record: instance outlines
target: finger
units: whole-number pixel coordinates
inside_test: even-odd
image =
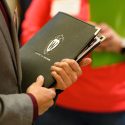
[[[102,47],[97,47],[94,51],[98,52],[102,52],[103,51]]]
[[[70,81],[71,81],[71,80],[68,75],[62,68],[54,66],[53,67],[52,65],[51,70],[54,71],[59,75],[60,75],[60,76],[62,79],[64,83],[66,83]]]
[[[77,73],[72,70],[68,63],[64,62],[57,62],[53,64],[55,65],[53,66],[59,67],[64,69],[64,70],[70,78],[70,80],[71,78],[74,83],[77,78],[74,77],[81,75],[81,72],[79,72]]]
[[[105,51],[104,50],[104,49],[101,44],[99,46],[94,49],[94,51],[99,52]]]
[[[105,41],[107,42],[102,42],[104,43],[100,44],[100,47],[104,48],[108,46],[109,44],[107,41],[109,40]]]
[[[110,27],[105,23],[100,23],[99,26],[100,28],[101,26],[102,30],[108,30]]]
[[[68,63],[72,70],[78,74],[82,74],[82,71],[79,65],[75,60],[71,59],[64,59],[61,61]]]
[[[81,60],[83,61],[80,62],[80,66],[86,66],[92,62],[93,61],[89,58],[85,58]]]
[[[49,100],[49,101],[41,105],[41,107],[39,109],[39,115],[41,115],[47,111],[48,109],[54,105],[54,101],[53,100]]]
[[[60,75],[58,75],[54,70],[52,73],[51,71],[51,75],[56,79],[57,84],[56,85],[56,89],[60,89],[63,90],[67,88],[67,85],[68,87],[71,83],[72,82],[67,82],[70,84],[68,85],[65,83],[64,82]]]
[[[51,100],[49,103],[49,107],[52,107],[54,104],[54,100]]]
[[[37,84],[39,86],[43,86],[44,81],[44,77],[41,75],[39,76],[38,76],[36,81],[35,84]]]
[[[107,39],[111,39],[111,36],[112,38],[111,32],[107,32],[103,33],[104,37],[105,35]],[[105,41],[106,41],[106,40],[105,39]]]
[[[50,92],[52,96],[52,98],[53,100],[56,96],[55,88],[49,88]]]

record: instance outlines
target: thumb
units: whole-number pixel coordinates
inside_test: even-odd
[[[39,86],[43,86],[44,81],[44,77],[41,75],[39,75],[36,80],[36,84]]]
[[[49,88],[49,89],[51,92],[53,98],[55,98],[56,94],[56,89],[54,88]]]
[[[79,63],[81,67],[82,66],[85,66],[91,63],[93,61],[89,58],[85,58]]]

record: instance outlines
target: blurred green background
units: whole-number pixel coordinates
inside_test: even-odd
[[[121,37],[125,37],[125,0],[89,0],[90,2],[91,17],[91,21],[98,23],[104,22],[111,26]],[[92,63],[94,67],[100,66],[109,65],[120,62],[125,61],[125,57],[123,55],[114,53],[104,52],[99,53],[95,52],[94,51],[92,55],[93,61],[93,63]]]

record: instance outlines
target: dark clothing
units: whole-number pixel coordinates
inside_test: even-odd
[[[33,0],[19,0],[21,6],[22,14],[22,20],[24,17],[24,15],[27,9],[32,1]]]
[[[21,6],[21,24],[24,18],[26,10],[28,9],[29,5],[31,4],[32,0],[19,0]],[[21,27],[19,27],[19,33],[18,35],[20,40],[20,35],[22,31],[21,31]],[[19,44],[21,44],[19,43]],[[20,46],[21,46],[21,45]]]
[[[110,113],[102,113],[104,114],[98,113],[90,113],[75,111],[63,108],[57,106],[52,108],[51,109],[39,118],[37,120],[35,124],[36,125],[125,125],[125,110],[124,112]]]
[[[3,6],[2,1],[0,1],[0,9],[2,12],[6,22],[9,27],[9,22],[8,24],[9,21],[8,16]]]
[[[34,113],[34,114],[33,117],[34,115],[33,120],[35,120],[38,116],[38,106],[36,100],[32,94],[28,94],[31,98],[33,103]],[[1,0],[0,3],[0,10],[1,10],[6,22],[8,26],[9,29],[9,20],[8,15],[2,2]]]
[[[21,67],[19,55],[19,50],[17,34],[17,30],[14,24],[14,20],[13,20],[15,10],[17,10],[16,5],[17,5],[14,0],[12,2],[13,6],[13,10],[8,8],[10,8],[9,4],[10,2],[10,0],[0,0],[0,3],[3,2],[0,6],[0,125],[30,125],[32,124],[33,114],[33,106],[31,98],[26,94],[19,94],[21,91]],[[7,24],[8,21],[6,20],[8,18],[9,20],[10,32],[8,27]],[[7,18],[6,19],[6,14],[7,14]]]

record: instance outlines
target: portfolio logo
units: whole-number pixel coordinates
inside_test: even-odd
[[[64,36],[63,35],[59,35],[57,36],[52,40],[51,40],[46,48],[45,47],[44,54],[46,54],[55,49],[60,43],[64,41]]]

